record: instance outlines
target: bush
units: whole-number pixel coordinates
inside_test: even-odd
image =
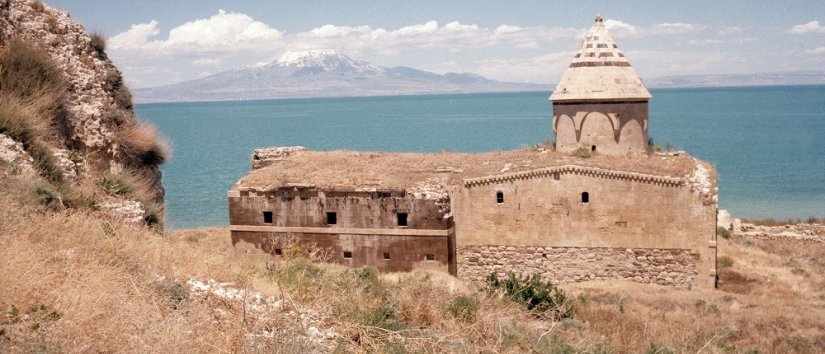
[[[584,147],[580,147],[574,152],[574,156],[581,158],[588,158],[592,157],[592,154],[591,149]]]
[[[35,113],[48,118],[55,118],[62,104],[66,83],[61,71],[53,62],[49,56],[44,50],[32,46],[20,40],[13,40],[4,48],[0,50],[0,95],[8,95],[19,98],[22,102],[32,105],[38,109]]]
[[[98,33],[92,33],[90,36],[91,39],[90,44],[91,46],[96,52],[100,57],[104,57],[106,48],[106,39],[102,34]]]
[[[132,182],[121,174],[107,173],[99,180],[98,185],[99,187],[111,194],[119,196],[126,196],[132,194],[136,189]]]
[[[451,314],[453,318],[466,322],[474,322],[479,308],[478,300],[473,297],[463,295],[453,298],[447,305],[447,312]]]
[[[105,78],[106,88],[110,91],[117,106],[126,109],[132,109],[133,107],[132,95],[128,88],[123,81],[122,74],[117,70],[115,69],[108,72]]]
[[[59,191],[55,190],[51,185],[45,184],[40,184],[35,187],[34,192],[39,203],[49,209],[56,210],[62,209],[64,207],[62,197]]]
[[[31,8],[37,12],[42,13],[46,11],[46,8],[42,1],[38,0],[35,0],[30,3]]]
[[[164,138],[160,137],[155,127],[148,123],[144,122],[140,122],[124,129],[117,135],[117,141],[120,146],[122,152],[134,165],[151,166],[157,166],[168,160],[170,153],[170,149]]]
[[[727,256],[723,256],[718,258],[717,262],[720,269],[732,267],[734,265],[734,261],[731,257]]]
[[[7,135],[21,144],[33,159],[35,167],[40,173],[52,182],[61,183],[63,179],[62,173],[57,166],[48,146],[43,141],[48,134],[48,129],[44,121],[38,117],[31,105],[23,104],[19,98],[13,97],[0,93],[0,133]]]
[[[573,313],[571,303],[568,299],[564,291],[548,281],[542,281],[538,274],[533,274],[532,276],[521,278],[510,272],[503,280],[498,277],[496,273],[491,273],[486,280],[486,286],[489,292],[503,292],[503,294],[515,302],[522,304],[529,310],[542,314],[549,314],[555,319],[573,318]]]
[[[398,319],[398,310],[391,304],[387,303],[383,303],[375,308],[368,309],[362,313],[358,321],[361,325],[378,328],[389,331],[398,331],[405,328],[404,324]]]
[[[717,227],[717,234],[718,236],[723,238],[724,239],[728,239],[732,236],[731,235],[730,231],[723,227]]]

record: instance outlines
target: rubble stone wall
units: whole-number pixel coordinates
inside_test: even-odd
[[[490,270],[491,265],[512,265],[516,271],[524,270],[524,264],[535,264],[538,273],[549,274],[562,267],[571,267],[570,273],[563,273],[563,279],[588,276],[602,278],[609,276],[633,279],[637,277],[643,282],[670,282],[653,277],[660,270],[646,262],[628,263],[638,268],[631,277],[618,272],[629,264],[617,256],[627,250],[649,250],[655,256],[659,250],[681,250],[697,257],[690,267],[667,267],[667,273],[683,273],[676,282],[692,281],[696,287],[714,287],[716,276],[716,204],[686,184],[672,184],[669,179],[646,178],[630,179],[618,174],[589,174],[572,169],[568,172],[534,176],[528,174],[509,179],[493,178],[486,181],[476,180],[456,189],[451,196],[455,227],[459,275]],[[514,253],[511,260],[504,261],[487,252],[474,255],[475,261],[469,263],[467,252],[491,246],[509,246],[517,250],[541,247],[552,250],[548,255],[556,254],[561,250],[590,250],[572,252],[570,260],[562,263],[546,261],[534,263],[528,253]],[[590,255],[614,260],[609,263],[620,265],[615,271],[606,272],[601,261],[590,263]],[[615,255],[593,250],[620,250]]]
[[[679,249],[610,248],[606,247],[552,247],[530,246],[467,246],[459,248],[458,256],[459,277],[476,281],[482,281],[492,273],[502,276],[509,272],[527,276],[538,273],[545,279],[558,284],[592,280],[624,279],[637,282],[690,288],[698,275],[697,265],[700,255],[689,250]]]

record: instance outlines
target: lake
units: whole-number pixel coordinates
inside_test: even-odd
[[[230,186],[249,170],[249,154],[256,147],[298,145],[318,150],[340,149],[433,152],[445,150],[471,152],[517,148],[552,140],[551,109],[547,92],[520,93],[303,99],[232,102],[141,104],[136,109],[140,117],[155,124],[172,142],[174,158],[163,167],[163,178],[167,193],[167,226],[173,229],[223,225],[228,224],[226,194]],[[729,209],[736,217],[794,217],[825,216],[825,86],[770,87],[651,90],[650,134],[657,144],[674,146],[713,163],[720,174],[720,208]]]

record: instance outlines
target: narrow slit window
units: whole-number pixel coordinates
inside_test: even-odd
[[[352,259],[353,257],[353,255],[351,251],[344,251],[343,254],[343,258],[348,259]]]
[[[386,260],[390,260],[391,258],[390,253],[388,252],[384,252],[383,255],[383,259]]]
[[[334,225],[337,224],[337,213],[335,212],[327,212],[326,215],[326,224],[330,225]]]
[[[433,254],[426,254],[425,259],[428,261],[434,261],[435,259],[435,255]]]
[[[263,213],[263,217],[264,223],[271,224],[273,223],[273,213],[270,211],[264,211]]]
[[[408,213],[397,213],[397,222],[398,226],[408,226]]]
[[[496,200],[497,204],[503,204],[504,202],[504,193],[500,191],[496,193]]]
[[[595,152],[597,148],[596,145],[592,145],[591,147],[591,151],[594,152]]]
[[[590,196],[588,192],[583,192],[581,195],[581,202],[586,204],[590,202]]]

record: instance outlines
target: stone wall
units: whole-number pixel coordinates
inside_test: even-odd
[[[279,258],[287,252],[292,245],[300,245],[303,249],[316,251],[323,260],[353,267],[373,266],[382,271],[409,271],[422,268],[439,270],[455,274],[453,245],[454,239],[453,235],[439,236],[359,235],[358,234],[262,232],[232,230],[232,244],[241,249],[245,243],[253,253],[263,252]]]
[[[583,147],[599,153],[614,155],[623,155],[629,153],[643,153],[647,151],[648,137],[648,102],[629,102],[625,103],[557,103],[553,104],[554,118],[554,130],[556,134],[556,147],[559,152],[571,152]]]
[[[462,253],[475,247],[497,246],[578,249],[682,250],[696,256],[692,272],[696,272],[696,276],[680,277],[694,282],[694,286],[715,287],[716,263],[716,206],[714,198],[691,186],[687,178],[653,176],[573,166],[568,168],[561,168],[556,172],[541,170],[509,176],[492,176],[486,179],[465,180],[465,185],[456,189],[451,196],[455,222],[456,244],[460,258],[465,257]],[[469,263],[459,262],[458,273],[463,275]],[[582,274],[597,274],[601,277],[608,273],[589,270]],[[478,260],[484,264],[497,261],[493,258]],[[600,268],[600,263],[580,266]],[[677,271],[683,268],[668,268],[668,272]],[[640,279],[645,282],[650,282],[648,275]],[[641,262],[638,267],[643,268],[649,265]],[[540,273],[547,273],[552,269],[543,269]],[[523,257],[524,262],[530,261],[530,257]],[[499,192],[504,202],[499,203]],[[639,269],[645,273],[653,270]],[[549,267],[553,263],[541,263]]]
[[[502,277],[508,272],[524,275],[540,274],[544,278],[558,284],[592,280],[624,279],[641,283],[654,283],[662,285],[690,288],[698,274],[697,265],[700,255],[689,250],[675,249],[615,248],[602,247],[596,248],[570,247],[512,246],[501,246],[467,246],[458,249],[458,261],[459,277],[477,281],[482,281],[493,272]]]

